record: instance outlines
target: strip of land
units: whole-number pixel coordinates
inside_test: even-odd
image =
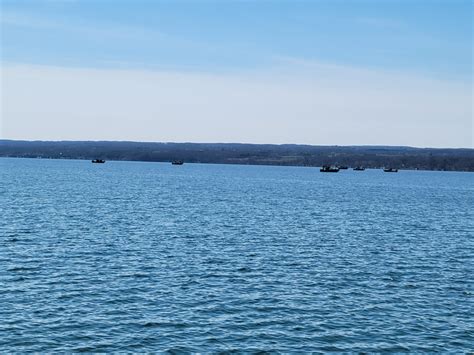
[[[189,163],[246,164],[259,165],[309,166],[335,165],[353,167],[359,166],[370,168],[392,167],[402,169],[436,170],[455,171],[474,171],[474,149],[451,149],[400,147],[388,146],[319,146],[286,144],[282,145],[262,144],[214,143],[170,143],[148,142],[108,141],[34,141],[0,140],[0,157],[50,158],[55,159],[92,159],[165,162],[180,160]]]

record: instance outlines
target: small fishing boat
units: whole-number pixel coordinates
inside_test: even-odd
[[[99,159],[96,159],[92,160],[92,163],[96,163],[101,164],[105,163],[105,160]]]
[[[364,167],[358,166],[356,167],[354,167],[353,170],[356,171],[363,171],[366,169]]]
[[[339,168],[335,166],[328,166],[326,165],[320,168],[320,172],[339,172]]]
[[[398,172],[398,169],[394,168],[384,168],[383,171],[386,172],[396,172],[394,173]]]
[[[185,163],[181,160],[173,160],[172,163],[172,165],[182,165]]]

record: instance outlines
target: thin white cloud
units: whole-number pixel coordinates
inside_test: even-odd
[[[190,52],[199,52],[214,53],[226,51],[225,45],[212,44],[201,40],[192,39],[163,32],[143,26],[137,25],[126,25],[113,22],[91,23],[75,17],[72,15],[67,17],[53,16],[43,16],[25,12],[3,10],[0,14],[0,24],[2,28],[2,35],[6,35],[6,30],[12,27],[21,27],[30,30],[61,31],[67,37],[70,35],[86,41],[107,41],[108,44],[117,45],[121,47],[146,48],[161,46],[163,48],[171,48],[171,50],[181,49]],[[141,63],[134,60],[124,60],[117,58],[115,59],[99,60],[95,63],[104,64],[116,63],[118,67],[148,67],[153,66],[152,63]]]
[[[72,18],[45,17],[23,12],[2,11],[0,18],[0,22],[2,26],[9,26],[22,27],[32,29],[60,30],[85,36],[86,37],[92,37],[135,40],[153,38],[154,40],[162,38],[169,38],[169,35],[153,30],[144,27],[113,24],[113,23],[99,25],[74,21]]]
[[[470,85],[345,67],[316,64],[298,65],[294,64],[257,73],[219,74],[161,71],[70,69],[55,67],[19,65],[5,65],[2,75],[1,112],[3,126],[1,137],[15,139],[64,139],[223,142],[338,144],[376,144],[444,147],[472,147],[472,95]]]
[[[33,28],[44,28],[53,29],[62,27],[57,22],[42,18],[36,17],[23,13],[11,12],[2,10],[0,17],[0,22],[2,26],[13,26]]]
[[[400,30],[407,29],[407,25],[399,20],[392,19],[385,17],[358,17],[354,19],[356,23],[370,26],[377,29],[382,29],[380,28],[395,30]]]

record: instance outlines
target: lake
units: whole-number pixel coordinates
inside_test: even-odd
[[[173,352],[246,351],[368,351],[465,352],[474,350],[474,237],[473,233],[474,173],[403,171],[387,174],[380,170],[344,171],[334,174],[320,173],[318,168],[188,164],[179,167],[164,163],[114,162],[93,165],[89,161],[0,158],[0,352],[110,352],[117,351],[138,352],[169,351]]]

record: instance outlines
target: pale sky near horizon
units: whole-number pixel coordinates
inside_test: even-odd
[[[234,0],[158,1],[58,0],[19,1],[1,0],[0,138],[36,140],[119,140],[142,141],[281,143],[328,145],[405,145],[421,147],[473,147],[473,54],[472,29],[473,5],[471,1],[401,0],[376,1]]]

